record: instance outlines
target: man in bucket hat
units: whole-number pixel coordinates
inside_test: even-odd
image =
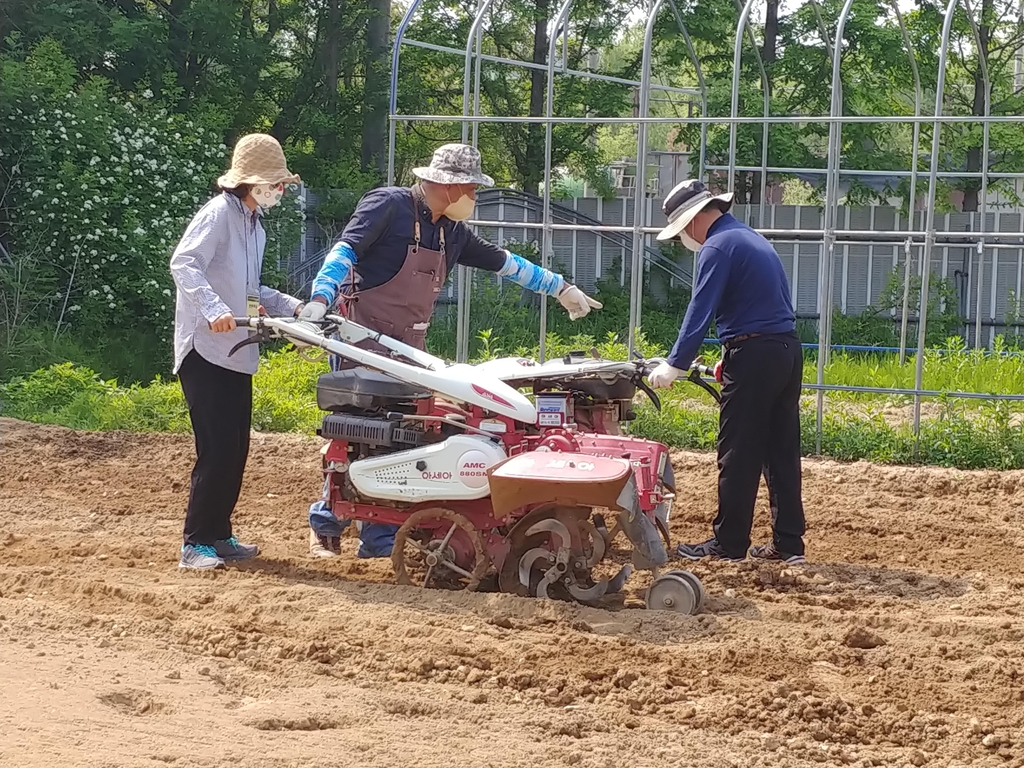
[[[788,280],[778,254],[764,237],[732,216],[733,194],[713,195],[700,180],[688,180],[675,187],[662,205],[669,222],[657,238],[663,241],[677,240],[699,255],[693,294],[671,355],[648,377],[653,387],[668,387],[690,368],[713,318],[724,350],[719,376],[722,383],[718,445],[718,511],[711,538],[698,544],[681,544],[676,551],[680,557],[695,560],[705,557],[736,562],[747,557],[757,492],[762,472],[768,484],[773,527],[773,542],[749,549],[752,558],[799,563],[804,561],[805,519],[801,496],[800,420],[799,408],[803,361]]]
[[[311,299],[299,317],[317,322],[343,297],[356,297],[356,301],[344,302],[346,315],[357,323],[423,350],[425,339],[436,302],[449,273],[458,264],[494,272],[534,292],[555,296],[575,321],[602,305],[560,276],[483,239],[463,223],[474,211],[477,186],[492,187],[495,181],[482,172],[479,150],[464,144],[447,144],[436,149],[429,165],[412,170],[420,182],[412,188],[389,187],[372,190],[362,198],[337,244],[332,248],[312,285]],[[315,556],[330,556],[338,554],[339,538],[345,524],[335,518],[323,500],[310,507],[310,552]],[[387,557],[390,553],[396,527],[382,524],[361,524],[359,557]],[[341,364],[332,358],[332,368]]]

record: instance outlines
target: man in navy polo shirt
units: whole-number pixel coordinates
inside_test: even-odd
[[[474,211],[477,186],[493,186],[493,179],[482,173],[480,153],[472,145],[448,144],[436,149],[429,166],[412,170],[421,182],[412,188],[390,187],[371,190],[361,199],[339,242],[332,248],[313,283],[310,301],[299,315],[300,319],[319,321],[331,307],[342,301],[345,313],[352,321],[423,350],[426,335],[438,296],[449,274],[457,264],[491,271],[534,292],[556,297],[574,321],[603,306],[562,277],[496,245],[486,242],[464,224]],[[335,518],[323,500],[310,507],[310,553],[319,557],[337,555],[343,523]],[[361,524],[359,557],[385,557],[390,554],[396,527],[382,524]],[[344,364],[332,358],[332,367]]]
[[[663,241],[676,239],[699,256],[693,294],[671,355],[648,377],[653,387],[668,387],[690,368],[713,318],[724,350],[720,377],[722,382],[718,447],[718,511],[711,538],[698,544],[681,544],[676,551],[680,557],[695,560],[704,558],[737,561],[750,557],[794,563],[804,562],[805,521],[801,495],[800,418],[799,407],[803,362],[801,346],[795,331],[795,319],[789,283],[777,252],[765,238],[730,214],[733,194],[713,196],[699,180],[687,180],[673,189],[662,206],[669,223],[657,237]],[[773,542],[750,548],[754,508],[762,472],[768,484],[773,527]]]

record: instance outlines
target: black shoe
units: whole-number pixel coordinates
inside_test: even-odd
[[[705,541],[697,544],[680,544],[676,550],[676,555],[681,558],[692,560],[700,560],[706,558],[729,562],[741,562],[746,559],[746,555],[735,556],[728,553],[720,546],[716,538],[713,537]]]
[[[774,544],[766,544],[768,545],[754,546],[750,548],[749,553],[752,558],[759,560],[781,562],[793,565],[802,564],[806,562],[805,556],[785,553],[780,551],[775,548]]]

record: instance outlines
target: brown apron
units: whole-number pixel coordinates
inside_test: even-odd
[[[350,294],[342,299],[343,305],[347,305],[347,317],[356,323],[424,351],[426,334],[440,292],[446,277],[445,233],[442,227],[439,234],[440,251],[421,246],[421,229],[419,212],[415,196],[410,193],[414,216],[414,242],[408,246],[406,257],[399,272],[387,282],[367,290],[357,291],[350,289]],[[367,340],[356,346],[376,352],[386,352],[385,348],[375,342]],[[349,368],[356,365],[346,360],[338,360],[338,368]]]

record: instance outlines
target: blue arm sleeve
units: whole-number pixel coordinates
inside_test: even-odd
[[[382,235],[389,221],[391,208],[395,199],[395,189],[380,188],[369,191],[362,197],[345,228],[338,243],[329,252],[313,283],[311,297],[319,296],[327,300],[329,306],[333,303],[340,289],[344,285],[359,257],[366,255],[368,250]]]
[[[563,277],[529,261],[521,256],[507,252],[505,263],[498,272],[500,276],[508,279],[527,289],[537,293],[556,296],[566,284]]]
[[[311,293],[311,298],[318,296],[324,298],[329,306],[333,304],[342,286],[348,278],[357,259],[356,253],[346,241],[339,241],[330,251],[313,282]]]
[[[729,263],[726,256],[713,247],[701,249],[698,261],[697,279],[691,300],[689,304],[676,342],[668,358],[668,363],[678,369],[685,370],[689,368],[699,350],[721,297],[729,275]]]

